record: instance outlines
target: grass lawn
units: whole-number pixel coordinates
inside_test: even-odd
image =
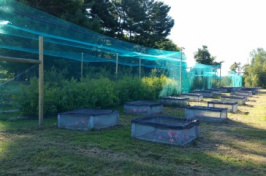
[[[185,176],[233,176],[237,175],[244,176],[266,176],[266,90],[261,90],[261,92],[253,97],[245,106],[239,106],[238,113],[229,113],[229,119],[219,124],[207,123],[202,122],[200,125],[200,137],[194,142],[184,147],[180,147],[137,140],[131,138],[131,120],[139,116],[136,116],[124,114],[121,107],[117,107],[120,112],[120,125],[113,128],[102,130],[95,130],[87,132],[58,129],[56,125],[57,121],[56,117],[46,118],[44,127],[38,128],[38,121],[33,119],[22,119],[8,120],[9,118],[18,116],[18,113],[4,114],[0,114],[0,175],[53,175],[57,176],[74,175],[133,175],[140,176],[145,175],[172,176],[176,176],[180,175]],[[163,114],[171,116],[184,117],[184,109],[178,108],[169,108],[165,107]],[[190,103],[193,105],[206,105],[205,101],[200,103]]]

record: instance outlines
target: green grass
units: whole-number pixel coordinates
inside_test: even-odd
[[[184,147],[180,147],[136,140],[131,138],[131,122],[136,116],[123,114],[121,107],[115,108],[120,111],[120,125],[113,128],[101,130],[95,130],[87,132],[58,129],[56,125],[57,121],[56,117],[46,118],[44,127],[38,128],[38,120],[34,119],[27,119],[9,120],[10,117],[20,115],[16,113],[7,115],[0,114],[0,175],[93,175],[155,175],[162,176],[166,175],[221,176],[228,175],[233,176],[237,175],[246,176],[262,176],[266,175],[266,121],[265,117],[266,111],[266,90],[255,96],[258,98],[251,98],[257,102],[248,102],[246,106],[239,106],[239,113],[229,113],[229,119],[220,124],[204,123],[200,123],[200,136],[196,141]],[[184,109],[170,107],[172,108],[164,108],[163,114],[171,116],[184,117]],[[206,102],[201,102],[192,104],[206,105]]]

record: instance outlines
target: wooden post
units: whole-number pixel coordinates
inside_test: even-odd
[[[40,128],[43,124],[43,114],[44,98],[44,78],[43,73],[44,75],[43,68],[43,64],[44,66],[43,61],[43,37],[41,36],[39,36],[39,62],[40,60],[39,69],[39,126]]]
[[[221,67],[222,65],[221,64],[223,63],[220,63],[220,88],[221,86]]]
[[[1,56],[0,54],[0,61],[14,62],[18,63],[22,63],[35,64],[40,64],[40,62],[41,61],[32,59],[18,58],[5,56]]]
[[[181,56],[180,63],[180,94],[182,94],[182,53],[183,49],[184,49],[186,48],[182,47],[180,49]]]
[[[141,58],[139,58],[139,79],[141,79]]]
[[[84,53],[81,53],[81,81],[83,77],[83,61]]]
[[[181,49],[181,53],[180,66],[180,94],[182,94],[182,47]]]
[[[118,73],[118,52],[116,55],[116,72],[115,70],[116,77],[117,79]]]

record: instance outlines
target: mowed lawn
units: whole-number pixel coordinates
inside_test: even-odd
[[[229,113],[229,117],[225,122],[215,124],[201,122],[200,127],[200,136],[196,141],[184,147],[180,147],[137,140],[131,138],[131,120],[140,116],[129,115],[124,114],[122,106],[117,108],[120,112],[120,125],[116,127],[103,130],[95,130],[87,132],[66,130],[57,128],[57,117],[44,118],[45,125],[41,128],[38,127],[38,121],[33,119],[19,119],[17,113],[5,114],[0,114],[0,175],[47,175],[63,176],[68,175],[130,175],[143,176],[141,175],[175,176],[179,175],[186,176],[233,176],[237,175],[242,176],[266,176],[266,90],[261,90],[261,92],[251,98],[247,105],[239,106],[239,111],[236,113]],[[180,108],[170,108],[164,107],[164,115],[179,117],[184,117],[184,109]],[[206,105],[207,98],[203,102],[190,104]]]

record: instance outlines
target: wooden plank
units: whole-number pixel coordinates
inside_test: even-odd
[[[81,53],[81,81],[83,78],[83,70],[84,64],[83,66],[84,53]]]
[[[118,54],[116,54],[116,72],[115,70],[116,77],[117,79],[118,71],[118,63],[119,57],[118,59]]]
[[[23,58],[10,57],[6,56],[1,56],[0,54],[0,61],[6,61],[11,62],[24,63],[35,64],[39,64],[41,63],[40,60],[27,59]]]
[[[40,61],[39,68],[39,126],[40,128],[43,124],[43,113],[44,99],[43,101],[44,97],[44,83],[43,68],[44,70],[43,65],[43,37],[41,36],[39,36],[39,63]]]
[[[141,58],[139,58],[139,80],[141,77]]]

